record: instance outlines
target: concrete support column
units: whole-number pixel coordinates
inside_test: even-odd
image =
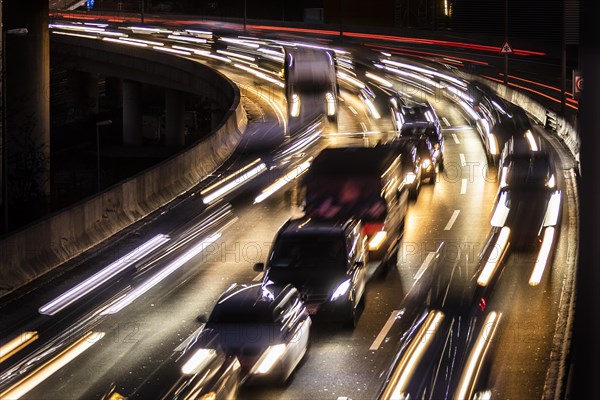
[[[142,89],[142,85],[140,82],[130,81],[123,81],[123,143],[127,145],[138,145],[142,144]]]
[[[85,115],[94,115],[98,114],[99,110],[99,75],[94,73],[84,73],[83,76],[82,94],[83,98],[83,103],[84,111]]]
[[[119,78],[113,77],[105,77],[105,89],[106,99],[107,103],[106,106],[111,109],[118,109],[122,107],[123,103],[123,80]]]
[[[171,89],[165,89],[166,117],[166,142],[167,146],[181,147],[185,144],[184,131],[185,93]]]
[[[99,78],[97,74],[79,71],[68,71],[68,84],[70,95],[72,99],[75,112],[75,117],[78,118],[98,114],[99,110],[98,87],[98,82]]]
[[[4,0],[3,5],[3,21],[5,56],[5,73],[4,78],[6,101],[6,129],[8,173],[7,188],[9,205],[22,205],[24,209],[33,205],[39,206],[38,210],[42,211],[50,194],[50,160],[49,63],[48,0]],[[28,219],[35,216],[30,213],[24,216]]]

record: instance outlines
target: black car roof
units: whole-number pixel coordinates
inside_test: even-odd
[[[309,235],[319,234],[322,235],[345,235],[345,231],[350,227],[354,226],[358,221],[351,219],[341,222],[334,220],[324,220],[316,218],[312,218],[302,217],[304,218],[293,219],[289,220],[280,231],[281,236],[304,234]]]
[[[394,154],[388,146],[377,146],[375,147],[361,147],[327,148],[322,150],[313,162],[307,173],[307,178],[313,175],[321,175],[323,176],[340,174],[345,175],[357,174],[358,175],[380,175],[387,170],[395,158]]]

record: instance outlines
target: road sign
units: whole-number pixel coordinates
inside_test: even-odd
[[[583,89],[583,78],[579,70],[573,70],[573,94],[575,98],[579,98]]]
[[[514,51],[512,47],[508,41],[505,41],[501,48],[500,53],[503,54],[510,54],[514,53]]]

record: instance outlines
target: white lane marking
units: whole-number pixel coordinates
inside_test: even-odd
[[[455,144],[460,144],[460,141],[455,133],[452,133],[452,136],[454,140]]]
[[[460,156],[461,166],[466,166],[466,159],[464,154],[462,153],[460,153],[459,158]]]
[[[445,118],[447,117],[442,117],[443,122],[445,123],[446,127],[450,127],[451,125],[447,119]]]
[[[348,106],[349,110],[355,115],[358,115],[358,113],[352,106]]]
[[[363,130],[363,132],[367,132],[368,130],[365,123],[364,122],[360,122],[360,125]]]
[[[466,194],[467,189],[467,185],[468,181],[467,178],[463,178],[462,181],[461,186],[461,190],[460,194]]]
[[[448,223],[444,229],[445,230],[450,230],[455,222],[460,212],[460,210],[455,210],[452,215]]]
[[[260,272],[257,276],[252,279],[252,280],[256,282],[262,280],[263,276],[264,276],[264,272]]]
[[[374,351],[378,349],[384,341],[385,337],[393,325],[395,321],[400,313],[400,310],[394,310],[386,322],[378,335],[373,342],[369,349],[369,350]]]
[[[434,252],[429,252],[423,263],[417,272],[413,279],[416,281],[420,279],[430,265],[436,253]]]

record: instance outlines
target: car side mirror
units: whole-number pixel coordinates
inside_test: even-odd
[[[203,314],[196,316],[196,320],[200,323],[206,324],[208,319],[207,320],[207,316]]]
[[[257,263],[253,265],[253,270],[257,272],[261,272],[264,271],[265,265],[264,263]]]

